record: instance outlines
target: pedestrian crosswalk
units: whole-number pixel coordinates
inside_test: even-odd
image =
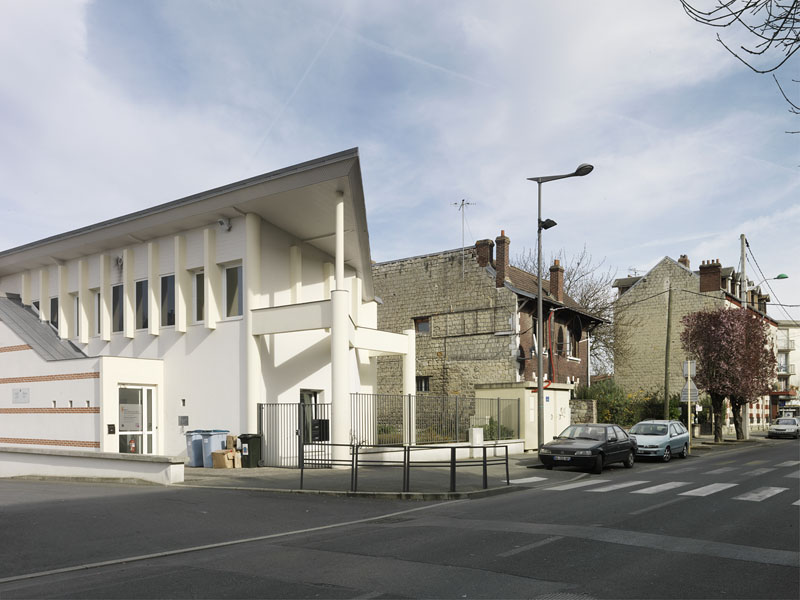
[[[793,479],[800,478],[800,461],[786,461],[773,465],[766,465],[753,469],[756,463],[722,467],[711,470],[696,472],[700,476],[717,476],[724,475],[733,479],[733,482],[721,482],[707,483],[682,480],[659,482],[648,480],[629,480],[616,482],[607,478],[591,478],[543,487],[545,491],[562,492],[575,490],[588,493],[626,493],[652,496],[673,493],[678,496],[703,498],[718,494],[722,494],[733,500],[749,502],[761,502],[778,496],[787,498],[795,494],[786,494],[791,488],[778,485],[772,486],[752,487],[748,485],[748,479],[773,473],[778,477]],[[547,477],[531,477],[523,480],[512,480],[512,483],[547,482]],[[800,499],[789,503],[795,506],[800,505]],[[780,473],[780,469],[788,469],[788,472]],[[692,469],[681,469],[682,473]]]

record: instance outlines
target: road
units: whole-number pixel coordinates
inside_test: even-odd
[[[632,470],[610,465],[600,476],[569,469],[530,469],[530,476],[518,481],[523,491],[475,500],[417,502],[255,492],[0,479],[0,598],[559,598],[796,598],[800,589],[800,444],[793,440],[772,440],[668,463],[638,462]]]

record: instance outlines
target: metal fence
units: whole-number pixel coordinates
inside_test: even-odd
[[[265,466],[293,468],[297,468],[302,464],[307,468],[325,468],[331,465],[330,425],[331,405],[327,403],[269,403],[259,405],[259,427],[262,438],[262,459]]]
[[[469,428],[483,428],[484,440],[518,439],[520,434],[520,404],[518,399],[460,397],[456,396],[351,394],[351,405],[352,422],[351,442],[370,445],[451,443],[469,441]]]

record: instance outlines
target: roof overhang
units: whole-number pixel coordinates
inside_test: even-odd
[[[354,269],[363,282],[362,291],[364,300],[371,300],[373,295],[369,239],[358,150],[355,148],[203,192],[157,206],[0,252],[0,276],[43,267],[147,241],[214,224],[221,218],[234,218],[252,212],[292,236],[330,256],[335,257],[335,221],[337,192],[343,192],[345,205],[345,264]]]

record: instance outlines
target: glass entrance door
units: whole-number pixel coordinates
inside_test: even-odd
[[[153,387],[135,387],[127,386],[119,388],[119,452],[130,454],[154,454],[154,430],[155,392]]]

